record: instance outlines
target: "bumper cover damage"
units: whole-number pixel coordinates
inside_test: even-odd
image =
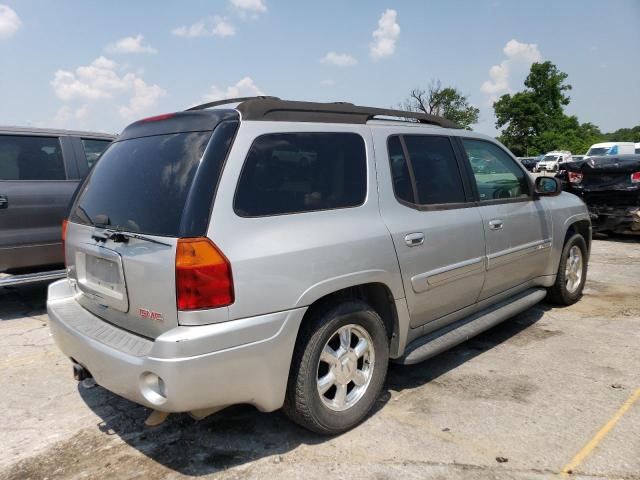
[[[607,232],[640,234],[640,181],[634,179],[640,173],[640,155],[622,155],[616,156],[587,157],[583,161],[566,164],[564,171],[559,174],[565,190],[582,198],[588,207],[593,226],[594,232]]]

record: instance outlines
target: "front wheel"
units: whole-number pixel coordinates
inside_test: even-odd
[[[359,301],[348,301],[314,313],[303,324],[294,352],[283,411],[295,422],[317,433],[330,435],[344,432],[361,422],[369,413],[380,393],[385,379],[388,363],[388,339],[386,329],[380,316],[368,305]]]
[[[553,302],[562,305],[570,305],[574,303],[581,297],[586,280],[587,274],[587,246],[584,237],[579,234],[574,234],[565,243],[560,261],[555,284],[548,291],[548,298]]]

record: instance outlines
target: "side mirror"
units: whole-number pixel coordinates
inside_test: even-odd
[[[542,196],[555,196],[560,194],[562,190],[562,187],[560,182],[557,178],[553,177],[544,176],[540,176],[535,179],[535,191],[537,195]]]

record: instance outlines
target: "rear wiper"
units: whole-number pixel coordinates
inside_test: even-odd
[[[93,233],[92,238],[99,242],[109,239],[117,243],[127,243],[130,238],[133,238],[157,244],[171,247],[172,245],[168,243],[162,242],[146,236],[134,233],[125,232],[120,230],[107,229],[100,233]]]

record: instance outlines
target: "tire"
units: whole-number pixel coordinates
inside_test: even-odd
[[[293,421],[314,432],[325,435],[334,435],[347,431],[364,420],[377,400],[385,380],[388,364],[388,341],[387,332],[381,317],[366,303],[356,300],[330,305],[313,312],[301,327],[293,354],[286,396],[283,408],[285,414]],[[320,391],[319,378],[334,380],[331,385],[322,395]],[[361,357],[357,354],[362,351],[362,339],[371,346]],[[330,347],[336,355],[322,354],[326,346]],[[338,390],[347,392],[343,402]],[[349,339],[349,347],[345,350],[347,334]],[[331,382],[322,382],[323,390]]]
[[[583,236],[579,234],[574,234],[565,242],[560,261],[555,284],[548,289],[547,299],[556,304],[569,306],[579,300],[582,295],[587,275],[587,264],[588,254],[586,242]],[[575,258],[574,254],[578,252],[574,249],[579,249],[580,263],[579,267],[567,268],[568,263],[570,263],[570,257]]]

